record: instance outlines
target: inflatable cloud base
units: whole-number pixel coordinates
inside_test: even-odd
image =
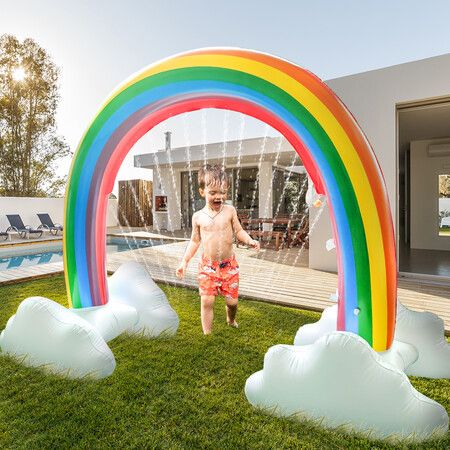
[[[117,271],[108,279],[109,299],[110,305],[125,305],[138,310],[138,317],[136,321],[128,332],[135,333],[141,333],[148,337],[167,336],[174,336],[179,326],[179,319],[176,313],[171,307],[165,295],[148,274],[144,267],[135,262],[129,262],[119,267]]]
[[[16,357],[24,364],[28,366],[41,367],[53,373],[58,373],[70,378],[78,378],[89,376],[96,378],[103,378],[109,376],[115,370],[115,360],[113,355],[99,331],[87,321],[79,317],[70,310],[51,300],[41,297],[31,297],[26,299],[20,304],[16,313],[8,321],[5,329],[0,336],[0,345],[2,352]]]
[[[383,360],[403,371],[408,375],[432,378],[450,378],[450,345],[445,338],[443,320],[433,313],[427,312],[418,312],[410,310],[398,301],[396,328],[392,347],[388,351],[379,353]],[[336,330],[337,316],[337,304],[324,310],[323,314],[318,322],[300,327],[294,339],[294,345],[307,345],[313,343],[323,336]]]
[[[333,332],[322,337],[312,344],[301,346],[277,345],[269,349],[265,356],[263,369],[248,378],[245,388],[246,395],[251,405],[269,410],[275,415],[288,417],[297,415],[318,421],[325,427],[342,427],[363,433],[375,438],[409,439],[415,441],[420,441],[445,434],[448,428],[448,416],[444,407],[415,390],[404,372],[387,363],[361,338],[353,333],[343,332]]]
[[[411,311],[399,303],[394,343],[388,351],[377,353],[365,341],[355,334],[336,331],[337,315],[337,305],[326,309],[317,323],[302,326],[297,332],[293,346],[279,345],[270,348],[265,357],[263,370],[252,375],[247,381],[245,390],[249,403],[280,416],[297,415],[320,421],[326,427],[341,426],[379,438],[408,439],[412,441],[420,441],[446,434],[450,420],[444,407],[415,390],[406,375],[413,375],[434,378],[450,378],[450,345],[445,341],[443,321],[434,314]]]
[[[179,322],[177,315],[168,302],[166,296],[151,278],[143,267],[136,263],[131,262],[123,265],[109,278],[110,301],[107,305],[93,308],[77,309],[68,309],[53,301],[42,297],[27,298],[19,306],[16,314],[11,317],[0,336],[0,347],[3,353],[12,355],[28,366],[41,367],[48,371],[72,378],[90,377],[103,378],[112,374],[115,368],[115,357],[106,343],[123,333],[138,333],[147,337],[170,336],[176,333]]]

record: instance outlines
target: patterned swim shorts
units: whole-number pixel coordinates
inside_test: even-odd
[[[233,255],[228,259],[220,261],[215,261],[203,255],[198,267],[198,278],[200,295],[207,295],[216,296],[220,294],[230,299],[238,299],[239,275],[239,266],[234,255]]]

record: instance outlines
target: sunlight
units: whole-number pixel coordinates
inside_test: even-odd
[[[24,80],[27,74],[24,68],[20,66],[14,69],[12,75],[13,79],[17,82],[20,82]]]

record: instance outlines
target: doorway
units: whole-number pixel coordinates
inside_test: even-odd
[[[398,154],[398,209],[397,225],[398,233],[398,253],[399,275],[409,277],[419,277],[439,281],[450,282],[450,233],[447,234],[446,224],[448,220],[441,220],[447,215],[446,206],[450,201],[450,187],[446,187],[446,175],[450,176],[450,99],[443,99],[436,101],[401,105],[397,106]]]

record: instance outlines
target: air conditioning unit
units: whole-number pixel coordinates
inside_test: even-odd
[[[427,150],[428,156],[433,157],[441,157],[450,156],[450,142],[445,142],[443,143],[429,144],[427,148]]]

